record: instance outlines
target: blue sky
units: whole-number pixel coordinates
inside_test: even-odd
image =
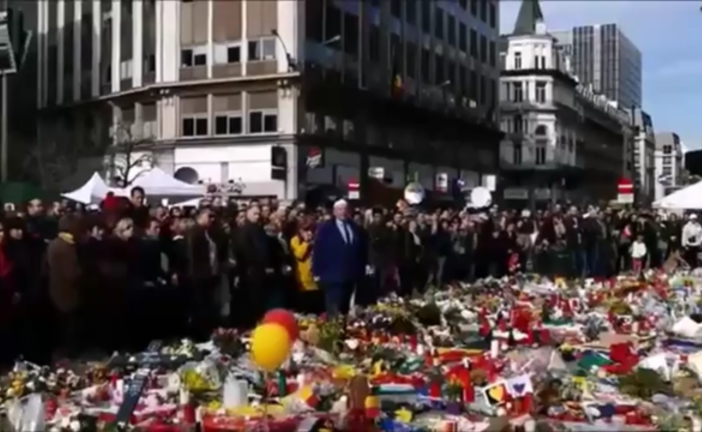
[[[656,131],[673,131],[679,134],[688,148],[702,148],[702,14],[700,1],[658,0],[617,1],[605,0],[576,1],[570,0],[540,0],[547,28],[554,30],[567,29],[575,25],[618,23],[625,33],[641,50],[643,57],[643,100],[644,110],[651,114]],[[501,33],[511,33],[521,1],[510,0],[501,2]]]

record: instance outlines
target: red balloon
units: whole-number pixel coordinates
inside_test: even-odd
[[[266,313],[262,321],[262,324],[273,323],[280,325],[287,331],[291,341],[297,340],[299,333],[298,325],[293,313],[284,309],[273,309]]]

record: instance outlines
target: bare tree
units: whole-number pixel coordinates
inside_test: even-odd
[[[111,137],[113,144],[110,148],[105,161],[105,169],[110,177],[118,187],[127,187],[134,181],[141,171],[150,169],[156,161],[153,152],[154,140],[150,137],[141,137],[134,133],[131,124],[119,124],[114,127]]]

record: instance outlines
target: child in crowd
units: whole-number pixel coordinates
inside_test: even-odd
[[[644,261],[646,257],[647,253],[647,249],[645,244],[643,240],[643,236],[638,235],[635,240],[632,244],[630,249],[630,253],[632,262],[632,271],[636,274],[641,273]]]

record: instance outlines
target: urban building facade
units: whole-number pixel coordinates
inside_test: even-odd
[[[633,108],[630,112],[632,117],[633,131],[633,174],[632,178],[638,202],[643,203],[649,203],[654,199],[656,186],[658,181],[655,174],[655,160],[656,142],[655,133],[651,116],[640,108]]]
[[[600,25],[577,26],[569,30],[557,31],[552,33],[566,54],[571,55],[573,72],[584,86],[592,86],[593,91],[604,96],[617,103],[619,107],[625,109],[642,106],[642,56],[640,51],[636,46],[623,32],[617,24],[604,24]]]
[[[684,168],[684,159],[683,144],[678,134],[671,132],[661,132],[655,134],[655,173],[656,179],[655,196],[655,200],[658,200],[669,194],[680,186],[682,182],[682,176]]]
[[[223,184],[244,183],[246,195],[293,199],[320,184],[344,188],[348,182],[360,181],[362,193],[370,187],[369,175],[379,178],[386,188],[402,190],[409,175],[431,191],[446,189],[446,179],[461,178],[469,185],[494,184],[500,135],[497,125],[497,48],[499,4],[496,0],[460,0],[454,3],[389,1],[347,2],[334,0],[299,2],[279,0],[101,0],[38,2],[39,66],[37,105],[42,113],[42,134],[79,144],[83,152],[100,154],[104,141],[123,149],[126,141],[138,142],[139,157],[189,181]]]
[[[569,57],[556,45],[556,41],[547,31],[539,4],[533,0],[523,0],[513,34],[505,38],[501,55],[503,70],[501,78],[501,125],[505,136],[500,147],[501,180],[504,185],[504,198],[509,201],[529,201],[531,208],[543,203],[565,200],[580,202],[587,199],[608,199],[616,195],[616,180],[626,172],[626,148],[630,137],[628,117],[603,96],[592,93],[578,83],[571,74]]]

